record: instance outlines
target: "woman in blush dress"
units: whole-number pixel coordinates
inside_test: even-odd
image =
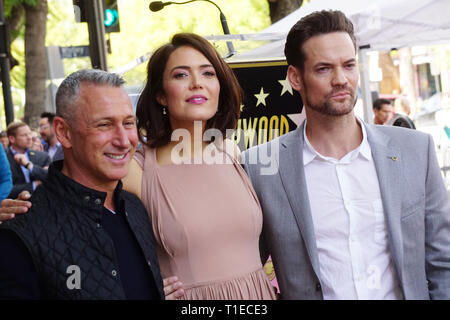
[[[262,214],[259,202],[248,178],[237,159],[238,150],[232,141],[225,139],[226,129],[234,129],[239,117],[242,91],[233,72],[207,40],[194,34],[183,33],[174,35],[171,41],[155,51],[148,64],[148,79],[137,105],[138,128],[142,147],[136,154],[124,183],[124,188],[140,197],[147,209],[153,224],[162,276],[166,278],[175,275],[183,284],[184,295],[180,299],[241,299],[250,300],[275,299],[275,293],[262,267],[259,250],[259,238],[262,227]],[[209,133],[214,139],[206,139]]]

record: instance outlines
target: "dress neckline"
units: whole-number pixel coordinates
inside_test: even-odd
[[[190,158],[191,162],[189,163],[184,163],[184,162],[179,164],[175,163],[162,164],[162,165],[158,163],[156,152],[157,152],[157,148],[150,148],[152,152],[152,157],[155,164],[155,167],[160,168],[162,168],[176,166],[197,165],[195,166],[204,165],[217,165],[217,163],[214,163],[210,164],[205,162],[203,158],[202,159],[201,163],[192,163],[192,162],[194,158]],[[222,164],[234,164],[234,162],[229,154],[225,151],[219,149],[216,145],[212,143],[216,151],[220,153],[220,154],[224,154],[231,162],[227,162]]]

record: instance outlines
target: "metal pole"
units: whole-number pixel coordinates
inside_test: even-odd
[[[0,57],[1,77],[3,93],[4,101],[4,105],[6,120],[7,125],[14,121],[14,115],[10,83],[10,76],[9,72],[10,68],[8,53],[9,54],[9,40],[9,30],[5,21],[4,12],[4,7],[3,0],[0,0],[0,19],[1,37],[0,41],[2,42],[1,48],[5,49],[0,52]]]
[[[221,10],[220,13],[220,18],[224,34],[230,34],[226,18],[222,12]],[[226,44],[227,42],[228,52],[229,50],[227,57],[228,58],[234,55],[235,54],[235,50],[233,45],[231,41],[227,41]]]
[[[224,34],[230,34],[226,18],[219,6],[214,2],[210,0],[188,0],[190,1],[178,2],[170,2],[154,1],[150,3],[149,8],[151,11],[156,12],[164,8],[164,7],[168,5],[175,4],[179,5],[186,4],[197,1],[204,1],[208,2],[212,4],[219,10],[220,14],[220,19],[222,27]],[[233,45],[232,41],[227,41],[228,53],[226,57],[224,58],[229,58],[235,54],[236,53]]]
[[[359,60],[360,81],[363,100],[364,112],[364,121],[367,123],[373,123],[373,112],[371,92],[370,90],[369,69],[367,55],[367,49],[363,48],[359,48],[358,52]]]
[[[92,68],[107,71],[106,47],[105,36],[103,8],[103,0],[92,0],[87,2],[88,4],[88,19],[89,41]]]

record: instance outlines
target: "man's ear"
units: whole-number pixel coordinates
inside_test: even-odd
[[[289,65],[287,72],[288,79],[293,89],[299,92],[301,91],[303,87],[303,83],[301,75],[301,71],[298,68],[291,65]]]
[[[15,140],[15,136],[11,135],[12,136],[8,136],[9,143],[10,145],[14,144],[16,139]]]
[[[55,117],[52,124],[53,125],[53,129],[58,140],[64,148],[69,148],[72,146],[71,139],[72,132],[71,129],[67,123],[63,118],[56,116]]]

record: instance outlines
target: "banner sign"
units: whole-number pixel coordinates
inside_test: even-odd
[[[270,61],[266,62],[228,63],[236,75],[244,91],[244,101],[241,107],[241,115],[237,125],[237,130],[233,138],[241,150],[269,141],[283,134],[296,129],[299,124],[303,121],[304,116],[300,115],[303,108],[303,104],[300,95],[291,86],[287,78],[286,72],[288,67],[286,61]]]

